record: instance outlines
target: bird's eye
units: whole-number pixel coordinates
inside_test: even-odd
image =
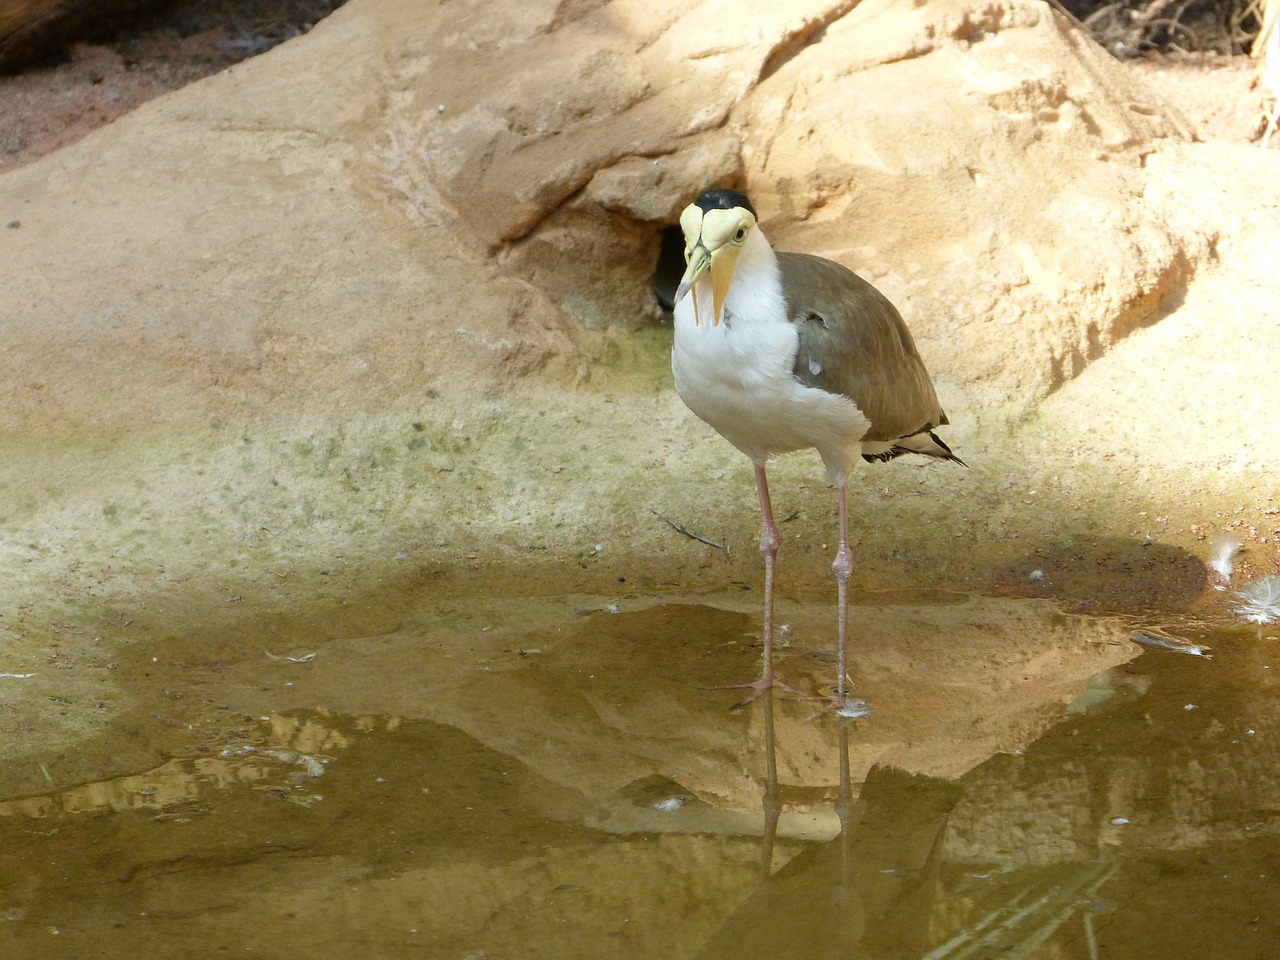
[[[745,238],[746,234],[746,230],[745,226],[740,226],[734,235],[735,242],[742,242]]]

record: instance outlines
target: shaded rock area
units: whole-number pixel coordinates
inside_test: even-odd
[[[343,2],[340,0],[112,0],[8,0],[0,5],[0,73],[17,73],[34,64],[113,48],[129,68],[140,65],[133,55],[142,52],[142,59],[167,41],[169,48],[163,62],[173,89],[217,68],[263,52],[281,41],[301,34]],[[96,82],[101,83],[111,69],[108,65]]]
[[[77,140],[156,97],[206,77],[303,33],[339,5],[342,0],[170,0],[164,3],[62,3],[57,0],[11,0],[0,4],[0,101],[5,104],[0,126],[0,172],[29,163]],[[74,16],[60,18],[57,11],[70,9],[94,19],[87,23]]]
[[[107,29],[135,19],[156,4],[156,0],[117,0],[105,3],[92,3],[81,0],[11,0],[0,6],[0,71],[12,70],[55,51],[65,43],[81,38],[99,29]]]
[[[1278,182],[1274,155],[1235,141],[1200,139],[1180,112],[1037,0],[762,4],[617,2],[425,5],[402,0],[352,0],[305,35],[140,108],[64,149],[0,176],[0,392],[0,568],[7,580],[3,671],[36,673],[43,713],[29,710],[16,684],[0,687],[8,752],[93,740],[95,756],[124,756],[106,730],[130,730],[143,693],[168,689],[164,663],[239,662],[263,646],[387,635],[418,603],[485,595],[721,593],[758,586],[755,509],[746,462],[683,409],[670,387],[669,336],[649,289],[663,231],[696,193],[716,183],[748,190],[777,246],[832,255],[870,278],[903,308],[953,421],[948,439],[971,470],[899,463],[867,469],[851,491],[860,590],[929,586],[1070,600],[1077,608],[1175,617],[1223,616],[1226,593],[1203,566],[1212,532],[1233,529],[1245,542],[1238,578],[1275,568],[1280,529],[1270,377],[1280,360],[1270,312]],[[795,597],[829,603],[834,501],[812,456],[786,458],[772,473],[784,539],[778,582]],[[723,547],[680,535],[665,517]]]

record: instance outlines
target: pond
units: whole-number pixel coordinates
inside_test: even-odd
[[[754,607],[698,597],[482,599],[418,609],[387,633],[175,667],[169,719],[187,730],[189,745],[158,766],[107,780],[64,784],[47,768],[50,791],[0,801],[0,955],[9,958],[105,957],[774,958],[1274,958],[1280,939],[1280,760],[1274,640],[1250,629],[1184,636],[1213,649],[1207,657],[1133,643],[1130,623],[1065,614],[1048,601],[991,599],[934,592],[861,598],[852,611],[855,684],[874,712],[854,721],[820,714],[817,702],[775,694],[734,710],[735,693],[715,687],[753,678],[759,654]],[[781,676],[796,688],[821,692],[832,681],[829,605],[780,597]]]

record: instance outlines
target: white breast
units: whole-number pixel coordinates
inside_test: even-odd
[[[758,229],[752,231],[738,259],[721,324],[711,322],[712,289],[708,275],[700,279],[695,297],[704,316],[695,323],[693,295],[687,296],[675,307],[675,335],[672,364],[677,391],[687,407],[759,465],[773,455],[815,446],[834,478],[850,473],[861,452],[860,440],[871,424],[854,403],[847,398],[805,386],[794,378],[793,369],[799,342],[796,328],[787,320],[776,258]]]

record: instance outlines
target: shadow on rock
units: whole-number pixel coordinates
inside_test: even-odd
[[[1075,604],[1087,612],[1169,613],[1187,611],[1202,597],[1208,585],[1207,568],[1202,559],[1170,544],[1133,538],[1077,539],[1064,544],[1048,546],[998,572],[995,579],[1002,589],[1021,596],[1050,597]]]

